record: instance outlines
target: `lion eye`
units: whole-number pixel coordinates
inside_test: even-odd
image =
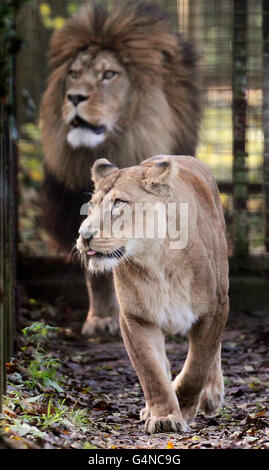
[[[69,70],[68,75],[69,73],[69,76],[73,79],[77,79],[79,76],[79,72],[74,70]]]
[[[107,70],[103,73],[102,80],[108,80],[112,78],[116,75],[116,72],[111,70]]]

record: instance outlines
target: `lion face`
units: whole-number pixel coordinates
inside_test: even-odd
[[[122,262],[144,262],[147,257],[159,253],[165,239],[160,236],[159,228],[166,225],[165,205],[169,196],[169,186],[163,179],[170,170],[165,166],[155,163],[149,167],[141,165],[120,170],[106,159],[98,159],[94,165],[92,175],[96,189],[90,202],[88,215],[81,225],[79,231],[80,236],[77,241],[77,248],[89,271],[96,272],[110,271]],[[153,183],[152,176],[157,176]]]
[[[94,148],[106,140],[109,135],[116,133],[120,126],[120,119],[124,116],[130,98],[131,86],[129,78],[126,71],[122,66],[114,54],[107,51],[102,51],[94,57],[89,50],[79,53],[74,61],[70,65],[66,79],[66,90],[62,110],[62,115],[65,122],[69,128],[67,135],[67,141],[73,148],[82,147],[87,147]]]

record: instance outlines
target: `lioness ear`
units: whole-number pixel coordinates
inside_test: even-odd
[[[148,191],[155,194],[162,194],[168,196],[171,191],[173,177],[176,175],[176,166],[173,157],[168,157],[164,158],[156,157],[156,160],[146,161],[144,165],[142,162],[142,166],[148,167],[146,170],[143,182],[144,184],[144,188]]]
[[[111,174],[119,170],[117,166],[113,164],[106,159],[105,158],[101,158],[101,159],[96,160],[92,168],[92,173],[91,171],[92,176],[92,180],[93,180],[95,184],[99,182],[99,180],[110,175]]]

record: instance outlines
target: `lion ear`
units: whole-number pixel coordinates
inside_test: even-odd
[[[106,159],[105,158],[101,158],[101,159],[96,160],[92,168],[91,175],[93,180],[95,184],[99,182],[99,180],[110,175],[111,174],[119,170],[117,166],[113,164]]]
[[[143,166],[147,167],[144,178],[143,182],[146,190],[152,193],[157,194],[169,195],[171,191],[172,184],[173,178],[176,174],[177,169],[175,162],[172,157],[167,157],[157,156],[142,163],[142,167]]]

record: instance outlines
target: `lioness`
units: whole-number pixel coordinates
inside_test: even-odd
[[[123,339],[132,364],[136,371],[146,398],[146,406],[141,412],[141,419],[145,421],[145,432],[176,431],[185,431],[196,416],[198,410],[212,411],[221,405],[224,395],[224,390],[221,366],[221,336],[228,313],[228,267],[224,217],[217,185],[209,169],[204,163],[187,156],[157,156],[149,159],[136,166],[120,170],[106,159],[98,159],[92,168],[92,176],[95,186],[95,191],[89,206],[89,214],[80,227],[77,247],[90,272],[99,272],[113,270],[115,286],[120,308],[120,323]],[[148,204],[155,208],[157,203],[168,207],[170,203],[176,204],[176,221],[189,237],[182,245],[175,245],[168,234],[162,238],[154,234],[154,238],[135,237],[134,215],[136,206]],[[170,368],[165,351],[164,333],[188,334],[190,343],[187,358],[182,370],[172,383]],[[115,235],[106,236],[105,227],[111,223],[120,227]],[[188,207],[187,225],[180,213],[183,204]],[[151,227],[155,228],[156,221],[153,217]],[[142,217],[144,227],[146,213]],[[125,211],[129,216],[122,219]],[[167,228],[172,224],[168,219]]]

